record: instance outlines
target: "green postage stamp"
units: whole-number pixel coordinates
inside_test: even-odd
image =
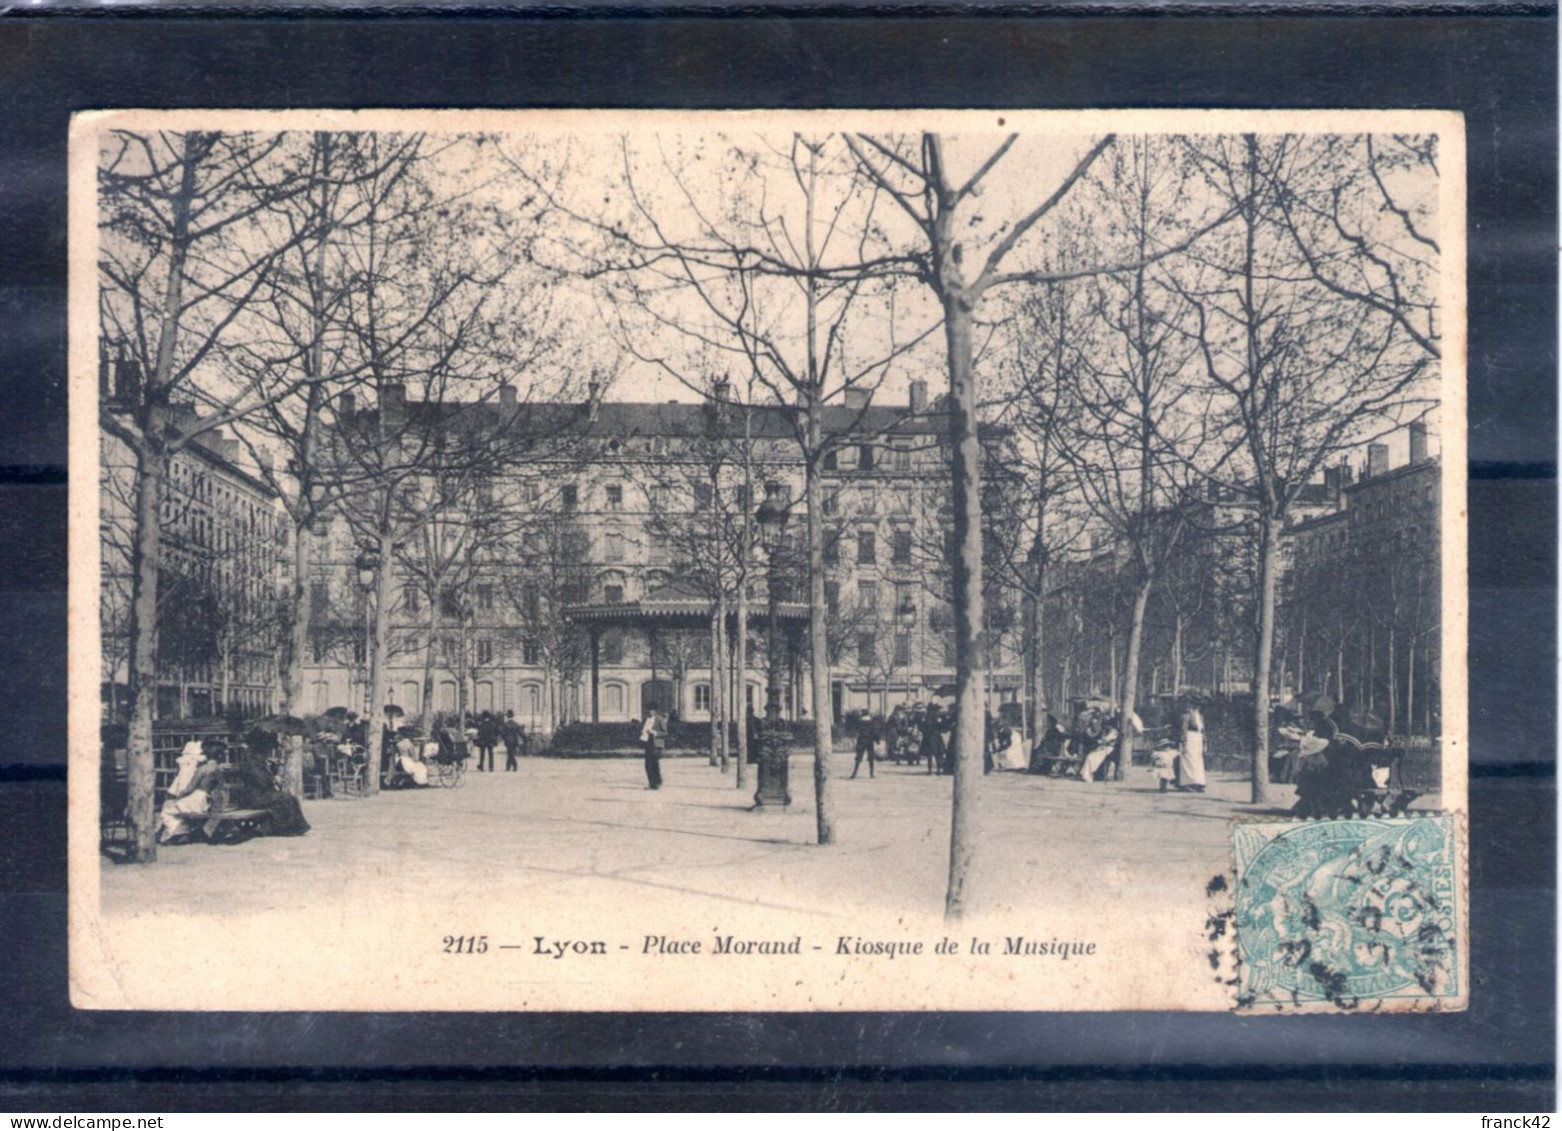
[[[1464,825],[1457,814],[1433,813],[1412,816],[1331,820],[1238,822],[1232,827],[1236,883],[1233,921],[1238,962],[1237,1005],[1243,1011],[1403,1011],[1463,1009],[1467,992],[1466,894],[1463,885]]]

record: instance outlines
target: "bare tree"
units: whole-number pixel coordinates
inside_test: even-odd
[[[829,845],[836,837],[830,786],[832,747],[828,628],[825,606],[820,474],[824,457],[853,427],[826,428],[825,409],[851,392],[870,394],[898,362],[931,332],[904,333],[890,279],[901,259],[880,253],[881,233],[875,219],[879,196],[839,138],[793,135],[779,147],[762,138],[678,157],[676,139],[658,139],[659,157],[647,171],[626,142],[623,151],[625,205],[616,213],[583,218],[603,240],[587,257],[588,270],[614,285],[624,345],[641,361],[702,394],[702,380],[686,361],[690,353],[728,359],[727,367],[758,383],[784,411],[803,464],[810,580],[810,651],[814,718],[814,782],[817,841]],[[694,185],[716,185],[717,198],[702,197]],[[708,158],[697,181],[686,169]]]
[[[1193,307],[1202,368],[1224,431],[1225,456],[1211,463],[1211,473],[1251,504],[1256,541],[1256,634],[1252,672],[1255,747],[1252,774],[1252,802],[1269,801],[1268,747],[1281,533],[1305,485],[1341,455],[1428,412],[1432,404],[1426,381],[1437,352],[1435,299],[1409,295],[1436,273],[1420,272],[1415,286],[1401,273],[1383,268],[1382,246],[1407,239],[1399,216],[1383,212],[1368,169],[1355,157],[1353,139],[1245,135],[1187,143],[1210,191],[1234,213],[1219,239],[1205,240],[1182,288]]]
[[[958,709],[954,757],[954,793],[946,919],[959,920],[966,909],[976,850],[975,799],[979,783],[985,719],[981,693],[985,677],[981,513],[981,465],[975,385],[973,319],[985,294],[1012,280],[1047,281],[1035,273],[1004,273],[1003,266],[1012,251],[1062,200],[1114,139],[1109,135],[1092,145],[1048,197],[1011,224],[967,267],[965,247],[976,199],[986,178],[1013,147],[1019,135],[1013,135],[977,161],[969,175],[958,181],[946,162],[944,140],[930,132],[910,141],[865,136],[846,139],[863,173],[900,207],[916,228],[915,274],[932,290],[941,307],[950,382],[948,404],[953,477],[954,592]]]
[[[157,607],[162,554],[160,520],[169,459],[196,438],[241,420],[295,390],[238,379],[206,380],[218,350],[231,339],[234,323],[269,281],[282,257],[310,234],[307,228],[279,234],[262,222],[264,212],[294,200],[312,185],[312,171],[290,136],[204,132],[152,133],[112,130],[101,138],[98,182],[100,235],[100,331],[133,366],[134,385],[119,392],[135,462],[135,507],[130,568],[132,574],[130,676],[132,702],[128,744],[130,859],[144,863],[156,858],[152,736],[159,650]]]

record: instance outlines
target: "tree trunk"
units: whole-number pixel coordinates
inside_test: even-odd
[[[310,628],[313,611],[310,606],[309,590],[313,555],[313,537],[307,525],[295,523],[293,534],[294,569],[291,588],[289,633],[282,675],[282,713],[304,717],[304,663],[309,647]],[[297,797],[302,797],[303,777],[303,743],[301,737],[294,735],[286,738],[283,744],[285,749],[281,788]]]
[[[1134,739],[1132,721],[1135,712],[1141,648],[1145,615],[1154,579],[1147,575],[1140,580],[1136,589],[1125,661],[1125,671],[1121,686],[1122,692],[1119,702],[1120,721],[1118,741],[1118,764],[1114,772],[1114,780],[1122,780],[1132,762]]]
[[[1170,694],[1175,697],[1181,695],[1183,683],[1183,614],[1179,611],[1174,616],[1174,628],[1171,655],[1171,667]]]
[[[727,764],[726,739],[726,674],[727,662],[725,642],[726,596],[724,587],[718,584],[717,601],[711,627],[712,645],[711,684],[711,735],[710,765],[718,765],[725,771]]]
[[[138,447],[138,470],[136,524],[132,553],[131,650],[129,675],[131,706],[127,743],[127,828],[132,862],[153,862],[156,858],[157,813],[155,803],[156,780],[153,735],[157,691],[159,648],[157,611],[161,547],[161,505],[167,460],[157,445],[144,443]],[[154,427],[160,426],[160,413],[152,412]]]
[[[423,726],[432,733],[435,715],[435,703],[434,686],[436,662],[436,652],[442,627],[437,586],[430,586],[428,625],[428,638],[424,652],[424,659],[422,679],[422,702],[420,706]]]
[[[1391,735],[1397,733],[1398,715],[1397,634],[1395,627],[1391,624],[1388,630],[1387,645],[1387,734]]]
[[[978,811],[985,721],[981,692],[985,672],[981,507],[981,464],[972,355],[971,309],[963,289],[945,292],[943,303],[950,374],[949,439],[953,454],[954,609],[956,652],[957,716],[954,737],[950,862],[945,917],[950,923],[961,919],[971,902],[976,867],[979,827]]]
[[[832,844],[835,838],[833,801],[830,790],[830,773],[833,750],[827,619],[823,555],[822,492],[817,466],[822,444],[822,406],[815,386],[810,400],[806,425],[808,458],[805,473],[805,488],[808,531],[809,583],[809,633],[814,723],[814,781],[817,842],[821,845]]]
[[[1253,694],[1254,751],[1252,769],[1252,804],[1263,804],[1269,801],[1269,690],[1275,622],[1277,579],[1279,565],[1278,546],[1281,524],[1273,515],[1260,519],[1259,570],[1259,616],[1252,684]]]
[[[380,775],[382,730],[388,721],[385,714],[387,675],[389,656],[390,610],[393,597],[394,540],[391,531],[382,528],[378,537],[379,566],[373,598],[375,602],[371,639],[369,704],[370,760],[371,769],[367,777],[367,790],[371,795],[378,792]]]
[[[1414,724],[1414,697],[1416,644],[1413,636],[1407,645],[1406,682],[1405,715],[1407,735],[1413,732]]]
[[[747,623],[748,611],[746,583],[738,586],[734,650],[735,660],[734,716],[737,720],[736,735],[737,758],[736,773],[736,785],[739,792],[745,791],[747,784],[748,743],[747,738],[747,668],[748,634]]]

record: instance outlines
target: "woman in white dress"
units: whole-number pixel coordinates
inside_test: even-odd
[[[178,770],[160,812],[161,826],[158,836],[159,844],[188,836],[196,829],[203,826],[210,809],[209,789],[216,777],[217,766],[206,757],[201,740],[188,741],[177,760]]]
[[[1197,701],[1189,700],[1181,717],[1182,740],[1177,766],[1177,788],[1186,791],[1205,792],[1206,786],[1204,757],[1205,739],[1205,724]]]

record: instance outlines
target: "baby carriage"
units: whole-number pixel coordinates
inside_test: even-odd
[[[438,731],[437,749],[428,761],[438,785],[445,788],[457,788],[464,784],[465,766],[470,753],[467,740],[457,737],[449,729]]]

